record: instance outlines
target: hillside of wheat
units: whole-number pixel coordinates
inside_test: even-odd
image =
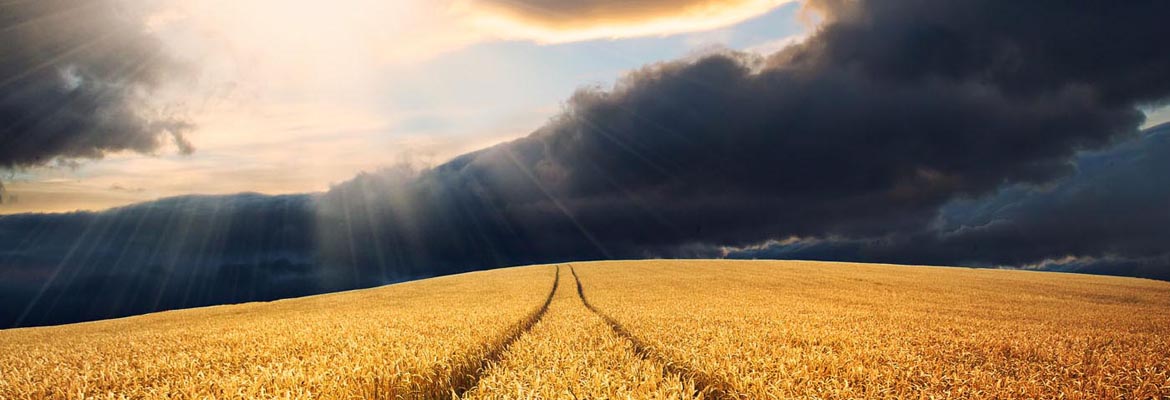
[[[576,263],[510,268],[429,279],[363,290],[271,302],[200,308],[79,324],[0,331],[0,399],[117,398],[308,398],[451,399],[655,398],[810,399],[843,398],[1163,398],[1170,395],[1170,283],[1139,279],[1003,270],[785,261],[690,261],[659,260]]]

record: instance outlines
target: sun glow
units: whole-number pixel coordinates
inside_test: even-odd
[[[277,63],[311,68],[322,63],[356,65],[378,62],[407,62],[455,48],[454,44],[468,40],[455,40],[461,30],[455,24],[456,20],[438,3],[410,0],[387,1],[365,0],[341,0],[330,2],[302,0],[289,1],[271,0],[240,0],[234,1],[204,0],[187,2],[177,2],[157,15],[154,20],[181,26],[195,31],[204,38],[213,38],[215,47],[226,49],[253,62]]]

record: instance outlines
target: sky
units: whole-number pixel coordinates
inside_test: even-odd
[[[0,169],[9,200],[0,204],[0,214],[97,210],[176,195],[251,192],[270,194],[320,192],[361,172],[402,164],[435,165],[462,153],[526,135],[555,114],[578,86],[611,86],[624,72],[652,63],[685,57],[724,47],[766,53],[807,33],[814,23],[801,16],[799,3],[780,1],[695,2],[690,8],[664,2],[644,9],[613,1],[590,12],[538,4],[517,8],[504,1],[393,1],[344,0],[335,2],[249,0],[237,1],[161,1],[138,3],[127,0],[111,4],[141,7],[140,28],[160,42],[160,50],[183,65],[152,90],[156,107],[173,110],[192,126],[183,134],[194,150],[186,153],[166,140],[154,148],[105,151],[90,157],[64,157],[46,162]]]
[[[1170,61],[1161,43],[1170,35],[1170,2],[1074,0],[805,0],[791,3],[744,0],[510,0],[302,2],[298,1],[39,0],[0,2],[0,144],[0,183],[0,327],[58,324],[188,307],[294,297],[498,267],[586,260],[669,258],[766,258],[1022,269],[1170,280]]]

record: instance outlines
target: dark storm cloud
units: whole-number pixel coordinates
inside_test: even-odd
[[[1046,255],[1103,256],[1113,254],[1141,256],[1157,256],[1169,251],[1170,225],[1170,172],[1170,124],[1147,130],[1146,135],[1106,151],[1089,153],[1080,158],[1076,174],[1060,181],[1050,188],[1004,190],[999,195],[980,201],[976,206],[962,204],[944,214],[945,229],[951,242],[982,241],[992,237],[1005,238],[999,260],[1004,263],[1018,263],[1036,260]]]
[[[99,158],[107,152],[126,150],[151,152],[167,140],[173,140],[183,152],[192,152],[192,145],[183,137],[191,125],[182,119],[162,114],[145,104],[146,95],[170,75],[182,69],[162,52],[161,45],[144,31],[141,17],[124,2],[109,0],[39,0],[35,1],[7,1],[0,4],[0,159],[0,169],[45,164],[56,158]]]
[[[920,87],[882,87],[846,73],[820,73],[815,79],[780,70],[756,72],[733,57],[717,56],[690,63],[667,64],[636,73],[615,92],[582,91],[572,100],[566,113],[527,138],[465,156],[414,178],[386,183],[371,175],[337,188],[324,201],[341,209],[326,215],[347,223],[353,237],[370,239],[357,248],[401,249],[400,240],[414,241],[401,256],[427,265],[427,259],[454,266],[505,257],[499,263],[545,259],[638,257],[690,244],[744,245],[779,236],[867,235],[892,230],[914,229],[930,222],[940,206],[955,197],[987,194],[1003,182],[1043,182],[1069,171],[1068,158],[1077,150],[1103,144],[1134,129],[1141,118],[1131,109],[1098,108],[1091,99],[1058,96],[1018,99],[990,91],[934,83]],[[355,265],[379,263],[365,254]],[[345,239],[337,248],[353,243],[348,235],[334,235]]]
[[[1143,137],[1106,151],[1087,154],[1081,158],[1076,174],[1060,181],[1052,188],[1006,190],[976,205],[962,205],[943,213],[944,231],[940,236],[940,248],[948,248],[973,260],[1004,265],[1034,264],[1049,260],[1053,268],[1145,276],[1170,280],[1170,180],[1170,124],[1150,129]],[[986,250],[975,252],[980,246]]]
[[[891,232],[879,237],[844,239],[810,239],[728,250],[727,256],[735,258],[778,258],[872,261],[918,264],[992,266],[1020,266],[1041,269],[1133,276],[1170,280],[1170,174],[1170,124],[1147,129],[1142,136],[1103,151],[1083,153],[1078,159],[1075,173],[1048,185],[1038,187],[1018,185],[1006,188],[987,198],[957,201],[944,206],[936,223],[920,231]]]
[[[339,289],[329,273],[317,267],[311,252],[315,228],[313,210],[315,200],[310,196],[267,196],[244,194],[229,196],[190,196],[173,198],[96,213],[28,214],[0,217],[0,309],[0,326],[52,324],[113,317],[183,307],[283,298]]]
[[[882,1],[812,0],[810,6],[827,11],[831,21],[818,32],[816,39],[794,51],[781,53],[775,61],[817,67],[845,67],[879,80],[908,83],[925,79],[962,80],[993,85],[1012,94],[1024,95],[1064,90],[1088,90],[1104,103],[1121,105],[1164,99],[1170,87],[1170,55],[1156,44],[1167,32],[1164,16],[1170,5],[1158,0],[1111,1],[1101,0],[1044,0],[1023,2],[1007,0],[902,0]]]
[[[1170,10],[1170,3],[1149,1],[1120,4],[1086,1],[1012,2],[905,1],[844,2],[830,7],[830,21],[805,43],[763,60],[729,54],[655,65],[630,74],[611,91],[581,90],[569,102],[564,113],[528,137],[463,157],[413,178],[383,182],[371,175],[335,189],[325,202],[337,209],[325,215],[348,223],[346,230],[367,245],[357,248],[413,249],[396,257],[448,265],[584,258],[628,257],[689,252],[695,245],[742,246],[790,236],[863,238],[925,229],[935,221],[941,207],[954,200],[990,195],[1006,184],[1044,184],[1074,172],[1074,154],[1134,137],[1144,118],[1138,107],[1170,95],[1170,53],[1146,48],[1169,31],[1159,18]],[[355,266],[382,263],[367,254],[357,254]],[[351,222],[368,211],[375,214],[370,221]]]
[[[509,265],[606,258],[764,256],[893,262],[1034,266],[1150,276],[1149,271],[1165,271],[1165,168],[1170,156],[1156,134],[1139,135],[1141,108],[1170,96],[1170,53],[1147,48],[1170,32],[1161,19],[1170,14],[1170,2],[888,0],[817,5],[831,12],[828,22],[803,44],[762,59],[732,52],[648,66],[622,79],[612,90],[582,89],[566,103],[565,111],[529,136],[469,154],[424,171],[401,168],[361,175],[316,198],[205,199],[209,204],[250,204],[210,221],[232,221],[205,227],[174,201],[143,204],[149,219],[124,210],[95,214],[0,217],[9,276],[23,276],[24,284],[0,292],[21,294],[18,310],[41,321],[80,319],[46,298],[91,299],[83,309],[162,309],[139,294],[203,293],[199,301],[176,301],[165,306],[185,306],[265,297],[240,297],[234,288],[271,289],[274,282],[291,282],[279,295],[358,287],[418,277]],[[99,282],[121,282],[108,291],[126,297],[120,304],[93,297]],[[196,243],[220,244],[209,251]]]

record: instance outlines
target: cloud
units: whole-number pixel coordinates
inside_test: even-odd
[[[994,0],[972,2],[909,0],[888,2],[839,0],[817,0],[809,2],[811,7],[827,13],[829,21],[817,34],[817,38],[799,51],[779,54],[777,62],[803,64],[812,67],[847,67],[875,79],[908,83],[925,79],[962,80],[993,85],[1013,95],[1033,95],[1062,90],[1088,90],[1104,104],[1130,104],[1164,99],[1170,86],[1170,78],[1164,72],[1170,69],[1170,56],[1150,45],[1147,40],[1167,33],[1162,20],[1146,13],[1166,11],[1170,6],[1151,0],[1120,3],[1093,1],[1035,1],[1024,4]]]
[[[1145,49],[1147,41],[1168,32],[1155,16],[1170,6],[1156,2],[1128,3],[1103,10],[1094,2],[1050,2],[1040,14],[1033,4],[982,2],[951,5],[909,0],[879,3],[853,2],[821,7],[828,21],[814,36],[765,59],[735,52],[655,65],[630,73],[611,90],[583,89],[568,102],[563,113],[526,138],[466,155],[428,171],[365,175],[334,189],[322,198],[322,227],[337,226],[319,249],[338,265],[388,267],[422,265],[441,270],[559,260],[702,254],[714,247],[743,247],[783,237],[869,239],[929,229],[948,203],[991,196],[1004,187],[1046,185],[1076,172],[1075,155],[1137,137],[1143,118],[1140,107],[1170,95],[1165,79],[1170,55]],[[1073,26],[1045,29],[1051,15],[1066,16]],[[1114,46],[1086,46],[1084,40],[1109,40],[1132,39]],[[1072,33],[1090,31],[1093,38]]]
[[[1085,153],[1077,158],[1075,173],[1044,186],[1015,185],[1002,189],[991,197],[954,201],[943,208],[934,224],[919,230],[889,232],[875,237],[809,239],[725,249],[723,255],[735,258],[785,258],[883,261],[896,263],[1020,267],[1024,268],[1135,276],[1170,280],[1170,253],[1163,244],[1170,240],[1170,215],[1164,209],[1170,197],[1170,182],[1164,173],[1170,166],[1170,124],[1147,129],[1141,136],[1106,150]]]
[[[965,257],[985,264],[1018,265],[1056,259],[1048,268],[1141,276],[1170,279],[1170,252],[1164,247],[1170,238],[1170,217],[1165,208],[1170,198],[1170,180],[1165,173],[1170,167],[1170,125],[1164,124],[1150,129],[1141,137],[1105,151],[1089,153],[1079,159],[1076,173],[1045,188],[1010,188],[980,202],[977,208],[963,202],[943,212],[939,247],[954,249],[953,257]],[[981,247],[996,249],[994,253],[972,255],[972,250]]]
[[[454,3],[454,9],[468,13],[476,23],[506,37],[529,39],[544,42],[564,42],[603,38],[610,38],[673,34],[709,30],[733,24],[760,15],[790,1],[778,0],[696,0],[674,1],[652,0],[628,1],[606,0],[573,1],[553,0],[465,0]]]
[[[61,214],[25,214],[0,217],[0,299],[0,326],[53,324],[107,318],[182,307],[265,300],[311,294],[340,289],[330,272],[317,267],[311,253],[315,231],[313,215],[314,197],[306,195],[270,196],[244,194],[227,196],[183,196],[96,213],[84,212]]]
[[[588,25],[602,21],[625,20],[644,21],[671,15],[709,12],[730,8],[741,7],[753,2],[740,0],[686,0],[682,1],[668,0],[645,0],[639,1],[605,0],[571,1],[557,0],[478,0],[481,6],[494,8],[514,14],[519,17],[538,21],[548,24]],[[757,3],[775,4],[775,1]]]
[[[584,88],[568,100],[562,113],[524,138],[463,155],[430,169],[400,167],[360,175],[317,197],[236,197],[169,200],[98,214],[32,215],[0,217],[0,255],[10,267],[2,282],[22,282],[0,292],[18,299],[1,302],[20,311],[3,322],[61,321],[268,296],[368,286],[405,279],[508,265],[608,258],[758,256],[1018,266],[1143,275],[1166,270],[1164,211],[1166,183],[1160,180],[1168,159],[1158,133],[1141,133],[1143,107],[1170,97],[1170,54],[1145,48],[1169,32],[1159,19],[1170,10],[1170,3],[1154,1],[953,2],[889,0],[816,4],[827,16],[817,33],[768,57],[730,52],[656,64],[632,72],[610,89]],[[83,306],[106,311],[77,316],[57,308],[55,298],[76,299],[102,289],[130,297],[145,293],[173,300],[161,303],[132,298]],[[278,282],[297,282],[277,292],[262,292]]]
[[[0,87],[0,169],[45,165],[55,159],[100,158],[106,153],[120,151],[153,152],[170,138],[186,153],[193,149],[183,135],[191,128],[190,123],[152,108],[148,102],[148,94],[169,76],[183,70],[164,53],[158,42],[143,31],[140,18],[130,8],[112,0],[85,1],[63,0],[6,2],[0,6]]]

